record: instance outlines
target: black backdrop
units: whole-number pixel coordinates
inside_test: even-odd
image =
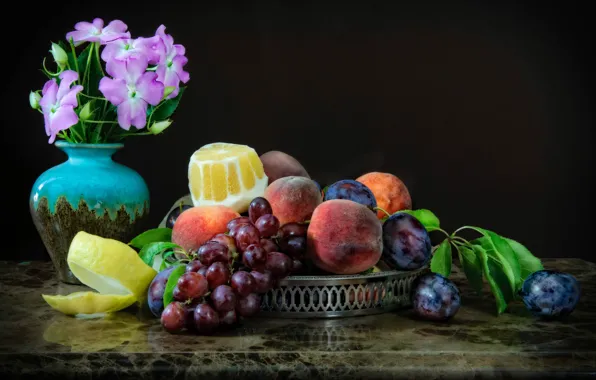
[[[38,70],[51,42],[62,38],[79,21],[100,17],[107,21],[117,18],[126,22],[134,36],[151,35],[161,23],[187,50],[191,80],[171,128],[163,136],[130,138],[114,159],[139,171],[151,189],[151,223],[156,225],[173,202],[188,191],[186,174],[189,156],[203,144],[218,141],[246,143],[261,153],[277,148],[298,158],[314,178],[325,184],[374,170],[393,172],[405,181],[417,206],[431,209],[440,217],[445,228],[451,230],[465,224],[481,226],[522,242],[539,257],[593,257],[587,242],[591,231],[594,124],[593,61],[588,60],[593,46],[591,18],[595,6],[566,2],[563,9],[541,3],[433,2],[346,3],[291,6],[280,3],[247,3],[237,6],[197,2],[167,1],[155,6],[143,1],[133,5],[123,1],[113,4],[103,2],[52,3],[39,8],[22,2],[15,13],[4,10],[4,17],[16,20],[19,29],[11,33],[5,23],[4,60],[5,84],[3,102],[4,225],[9,227],[12,249],[3,250],[2,259],[49,259],[28,214],[28,195],[37,176],[66,157],[46,140],[41,115],[28,108],[28,91],[41,88],[45,79]]]

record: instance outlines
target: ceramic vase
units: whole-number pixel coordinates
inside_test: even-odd
[[[39,176],[33,186],[30,198],[30,211],[37,230],[53,263],[59,280],[66,283],[80,284],[79,280],[70,271],[67,262],[67,256],[70,244],[74,236],[81,231],[124,242],[128,242],[142,230],[149,212],[149,191],[143,178],[135,170],[114,161],[112,156],[118,150],[124,148],[123,144],[76,144],[63,141],[56,141],[55,146],[65,152],[68,158],[65,162],[49,169]]]

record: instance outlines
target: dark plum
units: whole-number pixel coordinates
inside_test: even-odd
[[[231,262],[232,256],[227,246],[219,242],[215,241],[208,241],[199,247],[197,254],[197,258],[204,266],[208,266],[216,262],[220,262],[227,263]]]
[[[150,310],[153,315],[157,317],[160,317],[164,308],[163,301],[163,297],[167,281],[174,268],[173,266],[162,270],[154,277],[148,288],[147,302]]]
[[[432,248],[430,237],[425,227],[421,224],[419,220],[410,214],[398,212],[394,214],[385,221],[382,228],[383,232],[383,260],[390,266],[395,269],[408,270],[413,270],[421,268],[430,261]]]
[[[250,220],[254,224],[261,216],[269,214],[273,214],[271,205],[268,200],[263,197],[256,197],[250,202],[248,211]]]
[[[211,333],[218,328],[220,322],[218,313],[210,306],[207,304],[204,303],[197,305],[194,311],[194,316],[195,328],[198,333],[206,335]]]
[[[346,179],[335,182],[326,189],[323,201],[335,199],[341,199],[350,200],[362,204],[372,210],[377,206],[377,201],[372,191],[365,185],[352,179]]]
[[[576,278],[570,274],[553,270],[540,270],[529,275],[525,280],[519,293],[525,306],[533,315],[547,319],[567,316],[573,312],[581,296],[581,290],[580,285]]]
[[[460,292],[456,285],[449,279],[437,273],[428,273],[416,279],[412,285],[412,306],[415,313],[422,318],[435,321],[446,321],[452,318],[458,311],[460,307]]]
[[[183,303],[174,301],[169,304],[164,310],[160,318],[161,323],[165,330],[169,332],[179,332],[183,330],[186,326],[186,310]]]
[[[182,204],[180,206],[173,209],[172,210],[167,216],[165,226],[168,228],[173,228],[174,225],[180,214],[186,210],[191,208],[194,206]]]

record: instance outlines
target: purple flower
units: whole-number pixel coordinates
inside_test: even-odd
[[[164,93],[164,84],[158,81],[156,72],[147,72],[148,62],[146,56],[136,56],[124,61],[114,59],[107,62],[106,67],[106,72],[114,78],[104,77],[100,80],[99,89],[107,100],[117,107],[118,123],[124,130],[129,130],[131,125],[139,129],[143,128],[146,124],[146,117],[148,104],[155,106],[161,101]]]
[[[126,31],[128,26],[123,22],[119,20],[114,20],[104,27],[104,21],[99,18],[95,18],[92,23],[86,22],[79,22],[75,24],[75,31],[72,31],[66,34],[66,38],[68,41],[72,38],[76,47],[84,42],[100,42],[102,45],[119,38],[130,38],[130,33]]]
[[[71,84],[78,79],[78,75],[77,71],[67,70],[59,74],[60,82],[59,86],[54,78],[46,82],[42,90],[42,97],[39,102],[44,116],[46,134],[50,136],[49,143],[53,143],[59,131],[65,130],[76,124],[79,119],[73,108],[78,106],[77,99],[77,93],[83,89],[83,86],[77,85],[71,88]]]
[[[165,33],[165,25],[160,25],[155,34],[160,37],[163,42],[166,51],[161,56],[156,72],[158,76],[158,80],[168,87],[175,87],[171,94],[166,97],[169,99],[177,96],[179,92],[179,82],[187,83],[190,79],[188,71],[187,73],[183,68],[189,60],[185,56],[185,47],[180,44],[174,44],[173,37]]]
[[[161,56],[165,54],[165,46],[160,37],[156,35],[156,36],[149,38],[140,37],[136,39],[124,38],[117,39],[106,44],[101,54],[101,58],[106,62],[107,62],[113,59],[122,60],[126,60],[131,57],[137,57],[140,55],[147,57],[149,64],[157,64],[161,61]]]

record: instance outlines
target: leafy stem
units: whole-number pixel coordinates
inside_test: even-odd
[[[93,43],[95,50],[95,54],[97,59],[97,63],[100,70],[102,74],[102,76],[105,76],[105,74],[103,70],[100,58],[99,50],[100,44],[99,42],[95,42]]]

